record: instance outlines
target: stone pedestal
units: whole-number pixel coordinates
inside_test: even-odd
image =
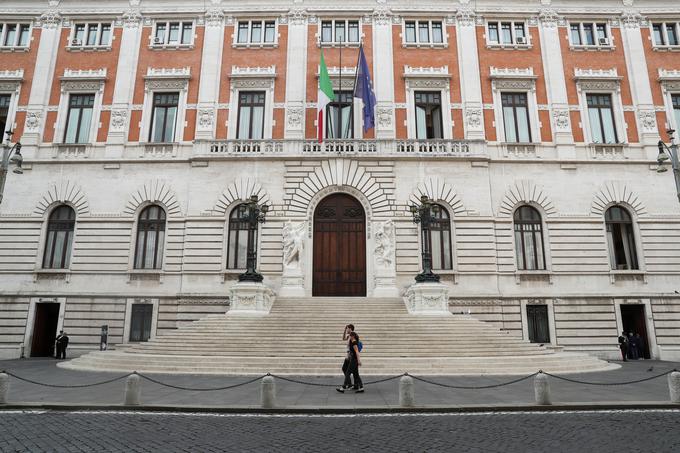
[[[284,274],[281,281],[281,287],[279,293],[280,297],[305,297],[304,278],[300,269],[297,269],[293,271],[288,271],[284,270]]]
[[[238,282],[230,287],[230,307],[228,315],[265,315],[269,313],[275,299],[275,295],[274,291],[262,283],[252,282]]]
[[[416,283],[410,286],[406,291],[404,295],[404,301],[410,314],[425,315],[429,315],[450,316],[451,314],[448,308],[448,299],[449,289],[447,285],[440,283],[431,283]]]
[[[372,297],[399,297],[399,292],[396,286],[396,279],[394,275],[381,275],[378,273],[375,278],[375,286],[372,293]]]

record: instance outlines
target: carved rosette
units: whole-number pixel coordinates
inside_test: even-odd
[[[653,132],[651,133],[657,132],[658,128],[657,127],[656,116],[655,111],[651,110],[644,110],[638,112],[638,116],[639,122],[644,132]]]
[[[571,128],[570,123],[570,116],[568,110],[553,110],[552,117],[553,115],[553,120],[556,130],[565,131],[570,131]]]
[[[128,112],[124,109],[120,109],[116,110],[111,110],[111,118],[110,125],[111,131],[124,131],[126,125]]]
[[[27,112],[26,116],[25,125],[25,130],[28,132],[35,132],[39,131],[41,124],[42,116],[42,112],[36,111],[31,112]]]

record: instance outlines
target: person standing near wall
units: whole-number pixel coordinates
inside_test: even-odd
[[[627,361],[628,347],[628,340],[625,331],[622,331],[621,335],[618,338],[619,347],[622,355],[623,361],[625,362]]]
[[[66,351],[69,342],[69,338],[62,329],[56,339],[56,359],[66,359]]]

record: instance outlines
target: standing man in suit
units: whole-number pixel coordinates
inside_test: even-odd
[[[57,359],[66,359],[66,351],[69,342],[69,338],[62,329],[56,339],[56,343]]]
[[[627,361],[628,347],[628,340],[625,331],[622,331],[621,335],[618,338],[619,347],[621,352],[622,356],[624,362]]]

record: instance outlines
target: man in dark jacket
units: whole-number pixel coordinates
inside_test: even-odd
[[[618,338],[619,347],[621,352],[622,356],[624,362],[627,361],[628,347],[628,340],[625,331],[622,331],[621,335]]]
[[[66,359],[66,351],[69,342],[69,338],[62,329],[56,339],[56,343],[57,359]]]

